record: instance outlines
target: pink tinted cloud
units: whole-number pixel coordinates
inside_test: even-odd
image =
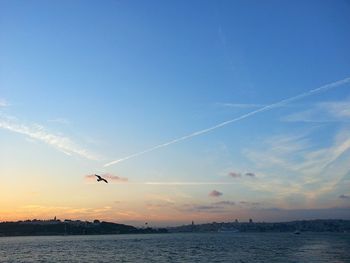
[[[228,175],[229,176],[233,178],[238,178],[242,177],[242,175],[253,178],[254,177],[256,177],[255,173],[251,172],[247,172],[242,174],[243,173],[240,173],[232,171],[233,172],[229,172]]]
[[[214,190],[210,192],[209,195],[211,197],[218,197],[223,195],[224,194],[216,190]]]
[[[228,175],[233,178],[237,178],[241,177],[241,174],[236,172],[229,172]]]
[[[104,178],[110,182],[120,183],[123,182],[127,182],[128,180],[128,178],[126,178],[111,174],[107,173],[103,174],[99,174],[100,176]],[[84,178],[89,181],[95,181],[97,177],[96,178],[95,174],[88,174],[90,175],[85,175]]]

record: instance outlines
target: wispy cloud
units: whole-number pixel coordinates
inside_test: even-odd
[[[229,172],[228,175],[229,177],[236,178],[240,178],[242,177],[242,173],[234,172]],[[256,177],[255,173],[249,172],[245,172],[247,173],[243,173],[244,176],[251,177]]]
[[[228,175],[229,176],[233,178],[240,178],[241,177],[241,173],[233,172],[229,172]]]
[[[222,213],[226,212],[226,209],[220,206],[216,205],[198,204],[187,204],[177,207],[177,211],[178,210],[182,212],[199,213],[213,213],[217,214],[218,213]]]
[[[122,177],[107,173],[103,174],[101,174],[102,177],[106,179],[110,182],[118,183],[122,182],[126,182],[129,180],[126,178]],[[93,174],[88,174],[90,175],[85,175],[84,177],[87,181],[91,182],[92,181],[96,181],[96,176]]]
[[[219,197],[223,195],[223,193],[216,190],[214,190],[212,191],[208,194],[210,197]]]
[[[340,101],[334,101],[322,102],[315,104],[309,109],[290,114],[282,118],[282,121],[293,122],[303,122],[316,123],[339,122],[350,122],[350,100],[342,100]]]
[[[252,190],[265,192],[269,192],[288,203],[293,202],[291,197],[296,198],[301,202],[317,204],[320,197],[335,190],[340,184],[343,178],[349,173],[350,167],[350,145],[349,130],[337,132],[335,137],[330,143],[330,145],[319,148],[315,148],[315,144],[312,143],[313,134],[298,136],[283,136],[271,139],[265,142],[263,147],[259,149],[255,149],[245,150],[245,154],[259,172],[260,179],[258,184],[248,181],[240,182]]]
[[[222,206],[235,206],[236,204],[235,202],[231,201],[219,201],[221,202],[217,202],[213,203],[213,205]]]
[[[218,214],[225,213],[232,211],[232,209],[235,209],[235,202],[231,201],[221,201],[209,203],[181,203],[157,201],[146,202],[146,207],[147,209],[155,211],[159,210],[164,211],[165,209],[169,210],[173,210],[187,213],[191,213],[193,216],[197,213],[214,213]]]
[[[8,107],[9,105],[9,104],[5,99],[1,99],[0,97],[0,107]]]
[[[260,108],[240,116],[239,117],[222,122],[208,128],[197,131],[192,133],[172,140],[155,146],[147,149],[116,160],[110,162],[105,164],[104,167],[107,167],[139,156],[156,150],[162,148],[166,147],[179,142],[211,132],[215,130],[250,117],[263,112],[278,108],[293,102],[310,96],[315,95],[340,86],[345,85],[350,83],[350,76],[348,78],[324,85],[318,88],[314,89],[308,91],[295,96],[284,99],[280,101]]]
[[[290,163],[290,158],[289,157],[293,156],[297,153],[302,153],[306,149],[310,147],[309,142],[304,134],[296,135],[285,134],[283,135],[273,136],[263,142],[262,145],[257,146],[258,149],[255,148],[251,149],[244,149],[244,155],[251,161],[260,169],[273,167],[284,168],[292,170],[295,169],[295,163]]]
[[[343,155],[350,150],[350,139],[348,135],[349,130],[339,132],[335,138],[333,143],[331,146],[311,151],[306,152],[303,156],[304,162],[302,162],[298,165],[295,165],[296,169],[301,172],[307,175],[308,174],[316,175],[316,174],[320,173],[332,164],[333,164]]]
[[[258,206],[262,204],[259,202],[252,202],[244,201],[240,201],[239,203],[240,205],[251,206]]]
[[[92,160],[96,160],[100,159],[96,155],[81,147],[74,142],[68,137],[51,133],[42,126],[37,124],[32,124],[30,125],[19,122],[16,118],[7,116],[0,115],[0,128],[4,129],[27,136],[32,139],[34,139],[45,143],[63,152],[68,155],[76,154],[76,155]]]
[[[350,195],[341,194],[340,196],[339,194],[339,198],[342,199],[350,199]]]
[[[332,101],[334,102],[330,102],[322,103],[321,106],[327,109],[329,113],[335,117],[340,118],[350,118],[350,101]]]
[[[256,209],[260,207],[261,207],[261,203],[257,202],[255,202],[241,201],[237,203],[232,201],[218,201],[220,202],[216,202],[209,204],[200,204],[186,205],[184,206],[185,210],[201,212],[208,212],[223,213],[227,213],[228,211],[232,211],[232,209]],[[239,205],[239,207],[236,206]]]
[[[156,203],[152,202],[146,204],[146,208],[152,210],[156,210],[168,208],[174,208],[175,204],[174,203],[166,202],[161,203],[161,202]]]

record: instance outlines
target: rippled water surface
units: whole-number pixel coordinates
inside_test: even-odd
[[[320,233],[304,233],[300,235],[295,235],[288,233],[195,233],[177,234],[122,235],[84,236],[20,237],[0,237],[0,262],[309,262],[332,262],[337,263],[350,262],[350,234]]]

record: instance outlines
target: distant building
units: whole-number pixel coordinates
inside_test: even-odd
[[[253,223],[253,221],[250,217],[249,222],[249,223]]]

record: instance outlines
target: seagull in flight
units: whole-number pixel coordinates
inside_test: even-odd
[[[100,176],[96,174],[94,175],[98,178],[97,179],[98,182],[103,181],[106,183],[108,183],[108,181]]]

